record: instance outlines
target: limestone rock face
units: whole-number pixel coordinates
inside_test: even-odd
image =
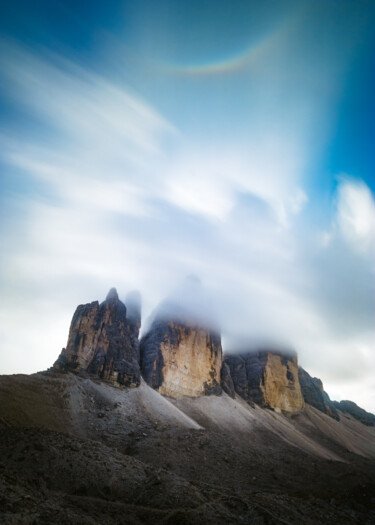
[[[154,388],[163,395],[178,398],[183,396],[196,397],[213,394],[221,395],[220,374],[222,363],[222,351],[220,335],[212,332],[205,328],[174,320],[157,319],[153,322],[149,331],[141,340],[140,345],[142,375],[150,386]]]
[[[138,386],[140,382],[139,352],[138,339],[140,324],[140,309],[138,316],[136,308],[133,314],[127,317],[127,309],[119,299],[116,291],[113,287],[109,292],[105,301],[99,305],[97,301],[84,305],[78,306],[72,320],[67,345],[62,351],[54,365],[55,369],[76,371],[83,370],[119,385],[130,386]]]
[[[303,368],[299,367],[298,374],[302,392],[305,402],[313,406],[322,412],[327,414],[337,420],[340,419],[339,415],[335,406],[323,388],[323,384],[320,379],[311,377]]]
[[[229,368],[235,392],[243,398],[250,404],[254,403],[266,408],[271,408],[278,412],[293,413],[303,410],[305,404],[299,383],[297,357],[294,353],[288,355],[272,351],[261,351],[257,352],[225,356],[224,362]],[[227,388],[222,381],[223,389],[227,392]]]

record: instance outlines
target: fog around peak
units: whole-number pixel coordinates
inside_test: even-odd
[[[156,307],[148,319],[146,319],[142,330],[143,334],[147,333],[153,322],[162,320],[176,322],[192,326],[202,327],[216,332],[220,332],[214,300],[214,298],[204,286],[199,278],[193,274],[184,279],[170,291],[169,295]]]
[[[132,291],[128,292],[125,298],[125,305],[127,309],[127,318],[134,319],[141,319],[142,315],[142,300],[140,292],[137,289]]]

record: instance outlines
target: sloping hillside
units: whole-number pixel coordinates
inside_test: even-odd
[[[1,469],[2,477],[2,521],[8,523],[97,523],[301,523],[339,523],[370,523],[373,519],[375,429],[342,414],[339,422],[308,405],[304,412],[287,417],[270,410],[251,406],[238,396],[232,399],[227,395],[192,398],[169,399],[162,396],[142,381],[139,388],[117,388],[108,383],[69,373],[47,372],[30,375],[2,376],[0,380]]]

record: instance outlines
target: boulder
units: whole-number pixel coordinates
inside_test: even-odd
[[[260,350],[262,351],[233,354],[225,357],[224,364],[228,366],[235,392],[250,404],[255,403],[264,408],[270,408],[278,412],[287,413],[295,413],[304,409],[304,401],[299,382],[297,357],[295,353],[285,353],[276,351]],[[230,383],[225,372],[222,376],[222,387],[228,393]]]
[[[110,381],[114,384],[134,387],[140,385],[140,374],[138,336],[140,325],[140,301],[138,310],[132,303],[131,314],[127,316],[127,308],[119,299],[116,289],[112,288],[108,294],[105,301],[99,305],[98,301],[78,306],[71,323],[67,345],[62,351],[54,365],[55,369],[67,371],[84,371]]]

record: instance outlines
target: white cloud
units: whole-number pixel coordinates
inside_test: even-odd
[[[20,49],[6,47],[2,64],[8,82],[11,86],[10,94],[21,104],[26,106],[70,143],[71,147],[79,150],[82,146],[89,150],[86,154],[93,160],[104,153],[115,154],[116,158],[125,156],[137,162],[142,160],[137,154],[140,150],[145,154],[158,154],[161,132],[173,133],[177,131],[159,114],[133,94],[119,86],[106,80],[102,76],[91,73],[73,63],[55,55],[49,55],[43,60]]]
[[[209,219],[225,221],[234,206],[235,198],[235,192],[227,174],[228,166],[222,163],[220,158],[212,159],[207,151],[207,156],[188,151],[176,159],[167,169],[167,173],[164,197],[176,206],[190,213],[197,214]]]
[[[8,82],[15,88],[11,92],[19,107],[23,106],[41,123],[35,134],[26,129],[12,133],[4,128],[0,140],[5,153],[1,159],[9,169],[16,169],[32,189],[15,192],[3,236],[3,292],[0,313],[4,320],[2,370],[31,372],[51,365],[66,340],[69,320],[77,304],[103,298],[111,286],[118,286],[120,298],[131,288],[139,288],[144,296],[144,319],[180,278],[192,273],[199,275],[214,297],[227,345],[232,345],[236,335],[243,338],[256,337],[297,347],[302,359],[309,363],[320,362],[325,373],[343,351],[339,339],[340,330],[345,331],[346,347],[344,353],[349,363],[351,355],[364,355],[358,362],[370,363],[372,358],[361,352],[364,346],[370,350],[368,265],[367,253],[359,258],[351,253],[370,244],[373,235],[373,196],[363,184],[342,182],[338,190],[336,229],[323,236],[324,251],[309,241],[316,237],[316,231],[302,231],[303,243],[299,236],[297,215],[301,213],[308,198],[301,182],[307,157],[305,136],[299,133],[301,121],[287,134],[253,134],[246,144],[190,143],[151,106],[128,92],[128,90],[53,56],[54,61],[37,59],[19,50],[7,56]],[[368,340],[361,342],[359,332],[369,330]],[[21,316],[24,331],[16,331]],[[325,354],[333,356],[328,367]]]
[[[249,194],[263,200],[272,210],[281,228],[290,226],[291,216],[301,211],[308,198],[298,182],[306,160],[304,136],[299,118],[292,131],[282,135],[271,130],[261,136],[254,135],[249,142],[234,147],[228,144],[217,144],[213,148],[210,140],[200,145],[186,143],[175,127],[149,105],[123,87],[58,56],[51,54],[39,58],[19,48],[7,46],[1,64],[4,69],[10,95],[20,107],[24,107],[47,127],[32,139],[26,132],[20,140],[20,135],[13,141],[4,135],[2,141],[8,161],[49,186],[60,199],[105,207],[107,203],[125,214],[140,215],[156,213],[151,201],[156,199],[168,202],[180,209],[210,220],[226,221],[232,211],[240,194]],[[254,114],[255,123],[263,112],[259,107]]]
[[[355,337],[341,338],[336,334],[330,334],[326,332],[321,332],[317,338],[305,342],[305,351],[300,357],[301,364],[309,371],[310,375],[323,378],[324,388],[333,400],[339,400],[349,399],[368,410],[374,412],[374,406],[375,396],[374,392],[375,384],[373,372],[375,368],[375,355],[374,351],[375,339],[374,333],[365,333]],[[320,349],[324,345],[324,352]]]
[[[211,144],[205,147],[185,143],[178,153],[166,164],[164,198],[184,210],[214,220],[227,221],[241,195],[251,195],[261,200],[271,209],[278,224],[282,228],[289,226],[293,216],[301,212],[308,199],[306,193],[297,185],[302,162],[299,158],[297,143],[293,148],[267,140],[261,141],[257,140],[245,147],[236,147],[218,144],[214,150]]]
[[[371,247],[375,250],[375,202],[370,190],[366,184],[362,181],[353,180],[341,176],[337,194],[337,223],[341,236],[354,248],[360,250],[364,250]]]

